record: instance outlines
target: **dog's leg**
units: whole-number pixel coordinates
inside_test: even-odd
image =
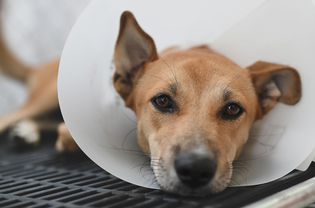
[[[41,115],[54,109],[54,107],[52,106],[50,107],[37,105],[40,103],[36,102],[28,102],[27,104],[17,111],[12,113],[7,116],[1,118],[0,121],[0,133],[2,133],[6,130],[11,126],[20,121],[26,119],[30,119]],[[57,104],[55,108],[57,108],[58,105]]]
[[[56,147],[57,151],[62,152],[74,152],[78,150],[79,148],[77,144],[76,144],[69,131],[65,124],[66,123],[63,123],[59,125],[58,130],[58,138],[56,143]]]
[[[55,146],[56,150],[61,153],[69,153],[76,152],[79,148],[72,137],[69,131],[64,123],[58,124],[54,123],[50,123],[36,122],[35,120],[31,120],[23,120],[14,125],[12,129],[9,134],[9,139],[13,142],[15,146],[19,147],[34,146],[38,145],[40,142],[40,135],[44,132],[48,132],[55,133],[58,135]]]
[[[4,131],[9,127],[15,123],[21,120],[30,118],[30,119],[44,114],[54,110],[58,108],[57,87],[57,76],[58,62],[52,62],[52,63],[45,65],[44,69],[34,72],[30,78],[28,83],[30,92],[28,99],[24,106],[17,111],[4,117],[0,118],[0,134]]]
[[[50,138],[52,134],[55,138],[58,134],[58,127],[60,123],[60,121],[55,121],[52,119],[44,120],[46,119],[37,118],[35,119],[27,119],[21,120],[10,127],[8,133],[8,138],[11,143],[13,147],[22,147],[20,148],[32,146],[33,147],[39,145],[41,141],[43,135],[47,135]]]
[[[8,128],[15,123],[19,121],[36,115],[36,111],[35,113],[30,107],[30,109],[26,106],[11,114],[0,119],[0,133],[2,133]]]

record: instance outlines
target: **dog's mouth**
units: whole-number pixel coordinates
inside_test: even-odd
[[[161,159],[157,160],[151,160],[151,166],[153,170],[156,180],[162,190],[174,194],[185,196],[195,196],[200,197],[208,195],[217,193],[223,191],[227,187],[230,182],[233,169],[229,168],[221,175],[217,169],[217,164],[216,160],[212,161],[209,157],[209,155],[193,155],[196,153],[191,153],[183,155],[179,155],[169,164],[165,161]]]

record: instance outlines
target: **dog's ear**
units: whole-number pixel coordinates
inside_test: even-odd
[[[254,86],[259,100],[260,105],[258,111],[257,118],[260,118],[270,111],[275,105],[279,102],[286,104],[291,105],[298,103],[301,98],[302,92],[301,79],[298,72],[293,68],[288,66],[282,65],[259,61],[252,65],[248,67],[252,80]]]
[[[116,69],[113,79],[115,88],[120,95],[126,100],[131,93],[136,81],[142,73],[141,71],[146,63],[154,61],[158,58],[156,47],[153,39],[140,27],[135,18],[131,12],[126,11],[122,14],[120,22],[120,29],[118,39],[117,39],[114,57],[114,61]]]

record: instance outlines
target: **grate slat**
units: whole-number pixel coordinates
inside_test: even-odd
[[[1,181],[0,182],[0,188],[4,186],[2,185],[6,185],[11,183],[15,181],[11,180],[3,180]]]
[[[0,191],[3,194],[8,194],[14,192],[23,191],[28,189],[31,188],[39,186],[39,184],[26,184],[21,186],[15,187],[11,187],[7,189],[4,189]]]
[[[81,186],[93,186],[93,185],[98,183],[103,182],[103,181],[108,179],[108,177],[99,177],[95,178],[95,177],[89,180],[84,181],[76,183],[76,185]]]
[[[46,204],[37,204],[39,205],[35,205],[30,208],[52,208],[52,205]]]
[[[1,171],[0,170],[0,175],[5,176],[10,176],[11,174],[23,171],[23,169],[25,169],[24,167],[18,166],[17,167],[15,166],[11,167],[13,166],[8,166],[10,167],[2,168],[0,169]]]
[[[7,200],[0,202],[0,207],[5,207],[16,204],[20,203],[21,201],[14,199],[16,200]]]
[[[38,177],[33,178],[40,181],[44,180],[44,181],[56,179],[60,177],[63,177],[69,175],[69,173],[55,173],[57,174],[52,173],[52,174],[43,175]]]
[[[29,170],[25,169],[25,170],[20,172],[14,173],[12,173],[8,175],[7,176],[15,178],[32,178],[33,174],[35,176],[38,174],[42,174],[46,171],[42,170],[38,170],[30,169]]]
[[[8,206],[5,207],[7,208],[26,208],[30,207],[36,203],[33,202],[22,202]]]
[[[54,200],[58,200],[62,198],[63,197],[68,197],[70,195],[75,194],[81,192],[83,192],[79,189],[72,190],[71,189],[67,190],[53,194],[46,196],[45,196],[41,198],[49,201]]]
[[[35,174],[34,171],[28,175],[26,175],[20,176],[24,179],[35,179],[45,176],[45,177],[56,174],[56,171],[52,171],[42,170],[41,171],[37,171]]]
[[[71,174],[70,172],[70,174],[63,176],[55,178],[48,180],[49,181],[54,183],[55,182],[59,182],[63,183],[62,182],[70,179],[77,178],[83,176],[80,174]]]
[[[45,196],[46,197],[52,197],[52,195],[57,193],[59,194],[64,191],[69,190],[68,188],[64,187],[57,187],[53,188],[49,190],[43,190],[36,193],[31,193],[27,195],[26,196],[30,198],[40,198]]]
[[[162,200],[151,199],[146,201],[145,201],[140,204],[140,203],[132,207],[135,208],[145,208],[150,207],[155,208],[159,206],[160,205],[164,204]]]
[[[112,196],[112,193],[108,192],[109,193],[100,193],[90,196],[84,197],[86,198],[76,200],[71,203],[78,205],[82,205],[89,206],[89,205],[97,202],[98,201],[108,197]]]
[[[55,187],[51,185],[45,185],[47,186],[43,186],[37,187],[35,186],[34,188],[30,188],[25,190],[15,192],[15,195],[20,196],[22,196],[33,193],[37,193],[44,190],[49,190]]]
[[[115,204],[108,206],[108,208],[117,208],[132,207],[138,204],[143,202],[144,199],[142,198],[132,198],[118,202]]]
[[[0,187],[0,194],[2,190],[18,186],[22,186],[26,184],[27,184],[27,182],[21,181],[15,181],[11,183],[7,183],[1,186]]]
[[[59,198],[58,201],[68,203],[66,202],[75,201],[83,197],[88,196],[92,196],[98,193],[95,191],[88,191],[86,192],[80,192],[75,194],[69,195],[71,196],[66,196],[62,198]]]
[[[96,178],[92,176],[80,176],[82,177],[78,177],[74,179],[65,180],[60,183],[67,184],[72,184],[84,181],[86,180]]]
[[[114,196],[110,196],[106,198],[90,205],[93,207],[106,207],[110,205],[116,204],[117,203],[122,201],[120,200],[125,200],[129,198],[128,196],[122,195],[112,195]]]

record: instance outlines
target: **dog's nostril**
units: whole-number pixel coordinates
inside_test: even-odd
[[[181,153],[176,157],[175,162],[175,169],[177,174],[179,178],[184,184],[193,188],[194,188],[205,185],[209,182],[211,181],[215,174],[217,166],[216,160],[208,155],[207,154],[189,153]]]
[[[191,176],[192,174],[190,170],[184,167],[182,168],[178,168],[176,169],[177,173],[181,180],[190,180],[191,178]]]
[[[200,175],[201,180],[208,180],[210,174],[207,172],[205,172]]]
[[[191,174],[189,169],[184,167],[178,170],[178,172],[183,176],[185,176],[189,177],[190,175]]]

